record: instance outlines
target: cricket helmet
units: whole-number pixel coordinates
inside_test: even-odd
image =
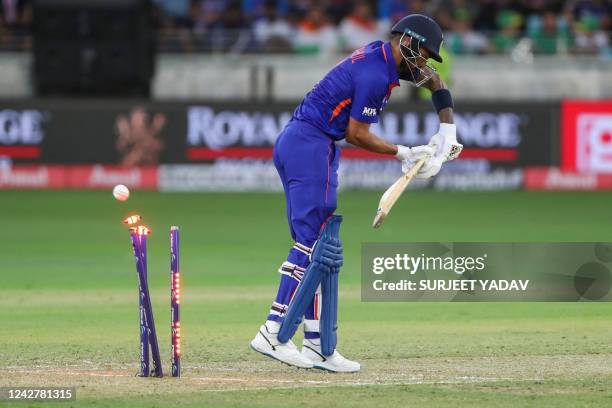
[[[427,16],[419,14],[413,14],[404,17],[393,26],[391,30],[392,34],[397,33],[408,35],[412,38],[411,44],[414,44],[414,47],[422,47],[426,49],[431,57],[438,62],[443,62],[439,52],[443,41],[443,34],[439,25],[431,18]],[[407,48],[404,44],[400,46]]]

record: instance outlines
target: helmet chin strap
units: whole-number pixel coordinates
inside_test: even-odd
[[[422,57],[420,51],[420,43],[417,41],[413,42],[413,37],[408,36],[410,42],[408,46],[404,45],[403,40],[407,33],[403,33],[399,41],[399,47],[403,60],[398,73],[400,79],[412,82],[417,87],[421,86],[429,80],[433,75],[436,72],[434,68],[427,64],[423,69],[416,64],[417,59]]]

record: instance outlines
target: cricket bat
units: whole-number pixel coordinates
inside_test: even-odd
[[[416,164],[403,175],[385,191],[380,200],[376,214],[373,221],[373,228],[378,228],[382,223],[391,210],[393,206],[414,177],[422,167],[426,160],[426,157],[417,161]]]

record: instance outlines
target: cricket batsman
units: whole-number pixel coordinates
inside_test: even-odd
[[[361,365],[344,357],[336,350],[337,273],[342,263],[342,247],[336,230],[324,227],[332,220],[338,224],[341,217],[333,214],[337,206],[338,170],[341,149],[335,143],[345,138],[348,143],[372,152],[393,155],[400,161],[404,173],[423,157],[427,160],[415,177],[428,178],[437,174],[444,162],[455,159],[464,147],[457,142],[451,93],[435,71],[426,62],[431,58],[441,63],[440,50],[443,39],[442,31],[434,20],[424,15],[414,14],[405,17],[393,26],[390,42],[375,41],[357,50],[334,67],[305,97],[276,141],[273,158],[284,188],[288,223],[294,244],[279,270],[281,281],[265,323],[250,344],[254,350],[287,364],[301,368],[317,368],[335,372],[357,372]],[[432,90],[432,102],[440,121],[439,129],[427,145],[411,147],[391,144],[370,132],[370,124],[376,123],[394,88],[400,85],[400,79]],[[301,352],[290,339],[303,319],[304,338]]]

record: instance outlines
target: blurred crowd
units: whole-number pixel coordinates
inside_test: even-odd
[[[326,53],[350,51],[374,40],[388,38],[391,25],[409,13],[423,13],[434,17],[445,31],[446,50],[454,54],[481,54],[510,52],[520,43],[527,44],[535,54],[575,53],[580,54],[610,54],[610,31],[612,27],[612,0],[382,0],[376,1],[310,0],[153,0],[156,23],[159,29],[162,49],[186,51],[212,50],[241,52]],[[0,36],[26,31],[31,18],[30,0],[0,0]]]
[[[21,47],[27,42],[29,47],[29,41],[22,41],[22,39],[28,35],[30,31],[32,20],[32,0],[0,0],[0,47],[5,48],[12,48],[10,44],[20,44]]]

